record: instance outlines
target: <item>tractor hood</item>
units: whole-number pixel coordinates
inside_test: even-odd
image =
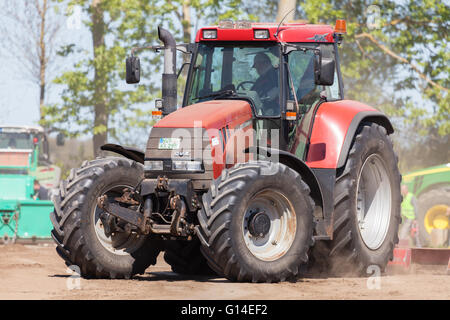
[[[145,160],[156,159],[163,162],[164,174],[171,179],[191,179],[194,189],[207,189],[211,181],[216,178],[224,165],[224,150],[228,142],[234,141],[234,135],[251,129],[252,111],[250,105],[246,100],[213,100],[191,105],[177,110],[164,117],[152,129],[148,140],[145,155]],[[194,160],[202,160],[203,171],[197,173],[173,171],[173,161],[189,161]],[[162,172],[144,167],[146,178],[157,178]]]
[[[245,121],[251,118],[252,114],[250,105],[247,101],[241,100],[213,100],[195,104],[179,109],[160,120],[154,127],[157,128],[189,128],[200,127],[206,129],[214,128],[219,129],[231,123],[237,122],[241,119]]]

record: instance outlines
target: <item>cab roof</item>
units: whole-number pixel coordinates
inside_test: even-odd
[[[252,22],[246,27],[237,29],[235,24],[233,28],[223,28],[216,26],[205,27],[198,30],[196,37],[196,42],[223,41],[264,41],[287,42],[334,42],[334,27],[327,25],[321,25],[302,23],[285,23],[280,26],[278,33],[278,37],[275,36],[278,27],[278,23],[258,23]],[[254,34],[254,30],[264,30],[264,29],[269,31],[269,38],[263,39],[255,39]],[[205,39],[203,36],[203,30],[217,30],[217,38],[213,39]]]
[[[40,133],[44,132],[44,129],[40,126],[19,125],[1,125],[0,123],[0,132],[4,131],[11,132],[27,132]]]

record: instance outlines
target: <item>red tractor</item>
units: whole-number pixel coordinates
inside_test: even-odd
[[[392,256],[400,220],[400,176],[397,165],[398,160],[389,136],[394,130],[388,118],[376,109],[361,103],[344,99],[344,88],[339,64],[338,45],[342,39],[344,21],[338,20],[336,27],[295,23],[281,25],[225,21],[216,26],[199,29],[194,44],[176,44],[172,35],[165,29],[158,28],[159,37],[165,46],[146,47],[164,51],[164,71],[162,81],[162,99],[155,102],[162,117],[152,128],[145,151],[112,144],[105,145],[101,148],[124,156],[101,158],[85,162],[80,168],[72,170],[67,180],[61,182],[59,194],[53,198],[55,209],[51,216],[54,227],[52,234],[59,254],[68,265],[78,265],[84,278],[129,278],[146,270],[162,251],[173,271],[186,274],[216,273],[232,281],[275,282],[298,278],[309,267],[335,273],[346,271],[361,274],[377,265],[382,272]],[[191,55],[182,108],[177,108],[176,50]],[[127,84],[140,81],[140,61],[133,53],[140,48],[135,48],[126,62]]]

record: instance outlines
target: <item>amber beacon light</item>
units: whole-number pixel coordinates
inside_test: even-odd
[[[335,33],[340,34],[345,34],[346,32],[346,20],[337,20],[335,26]]]

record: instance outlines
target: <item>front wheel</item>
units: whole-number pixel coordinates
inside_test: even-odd
[[[65,261],[68,266],[75,265],[79,267],[83,278],[129,278],[136,274],[143,273],[148,266],[156,263],[156,259],[162,248],[160,242],[156,240],[150,240],[145,236],[130,230],[108,232],[101,217],[104,212],[97,205],[97,198],[103,195],[107,195],[108,199],[113,202],[115,198],[120,197],[124,188],[135,188],[143,177],[143,166],[137,162],[122,158],[103,158],[84,163],[81,168],[72,170],[68,179],[61,182],[59,193],[53,199],[55,210],[51,214],[51,220],[53,224],[52,236],[57,245],[56,251]]]
[[[203,208],[198,212],[199,225],[197,233],[202,244],[202,251],[212,268],[232,281],[247,282],[277,282],[295,278],[308,259],[307,253],[313,242],[313,201],[309,195],[310,189],[302,180],[299,174],[283,164],[260,161],[241,164],[224,171],[220,177],[212,183],[210,189],[203,197]]]

